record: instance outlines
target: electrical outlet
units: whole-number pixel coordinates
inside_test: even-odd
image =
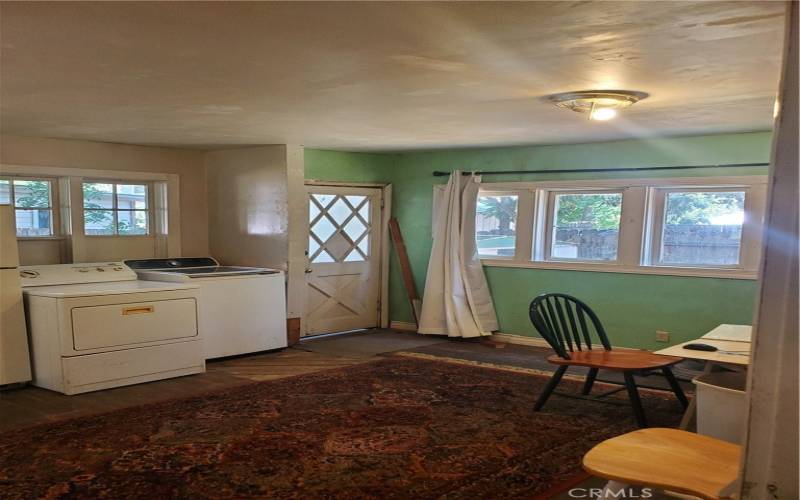
[[[658,342],[669,342],[669,332],[661,330],[657,330],[655,333],[655,340]]]

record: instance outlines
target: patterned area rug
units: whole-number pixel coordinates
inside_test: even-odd
[[[394,357],[359,365],[268,382],[256,383],[219,392],[13,431],[0,435],[0,498],[231,498],[264,497],[273,498],[380,499],[441,498],[533,498],[580,474],[580,458],[593,444],[635,428],[625,397],[611,396],[620,406],[553,396],[542,413],[530,409],[547,380],[546,376],[423,359]],[[643,403],[653,426],[675,426],[682,415],[676,399],[665,393],[643,391]],[[564,380],[559,389],[579,394],[580,382]]]

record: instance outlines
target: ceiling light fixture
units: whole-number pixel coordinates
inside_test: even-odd
[[[604,121],[612,119],[617,116],[617,111],[630,106],[643,99],[647,98],[649,94],[643,92],[622,90],[592,90],[588,91],[568,92],[547,96],[548,100],[559,107],[582,113],[588,114],[589,120]]]

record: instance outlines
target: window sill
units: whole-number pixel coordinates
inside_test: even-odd
[[[51,241],[56,240],[56,241],[66,239],[62,236],[26,236],[22,237],[17,237],[17,241]]]
[[[508,261],[514,262],[516,257],[512,256],[506,256],[484,255],[478,255],[478,258],[483,262],[496,262],[494,261],[510,262]]]
[[[151,238],[155,237],[151,234],[143,235],[125,235],[116,234],[112,235],[85,235],[82,237],[89,238],[123,238],[127,239],[138,238]]]
[[[757,272],[738,269],[685,268],[675,267],[635,266],[625,266],[617,264],[577,262],[553,262],[531,261],[521,261],[497,259],[481,259],[482,264],[487,267],[502,267],[559,270],[590,272],[677,276],[754,280],[758,278]]]

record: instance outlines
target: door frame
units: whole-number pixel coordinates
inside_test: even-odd
[[[379,280],[380,294],[379,327],[388,328],[390,323],[389,316],[389,239],[388,222],[391,217],[392,203],[392,183],[370,183],[335,181],[326,181],[311,179],[306,179],[303,186],[351,187],[360,188],[374,188],[381,189],[381,215],[380,240],[381,247]],[[301,338],[307,335],[306,322],[301,320]],[[308,221],[305,220],[304,232],[308,233]],[[305,298],[304,296],[303,311],[305,317]],[[307,277],[306,280],[304,284],[307,285]]]

